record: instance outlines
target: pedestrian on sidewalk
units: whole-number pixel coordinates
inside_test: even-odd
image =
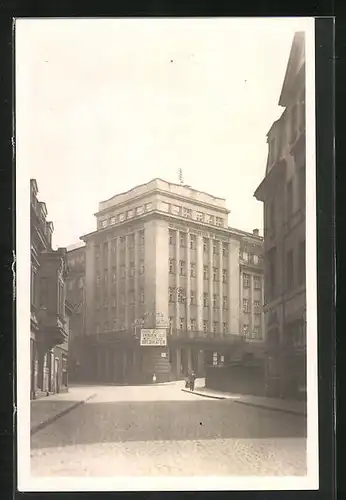
[[[195,370],[191,370],[193,371],[190,374],[189,379],[190,377],[189,383],[190,381],[190,391],[194,391],[196,377],[196,373]]]

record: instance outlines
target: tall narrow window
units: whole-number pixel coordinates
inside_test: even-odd
[[[208,295],[209,294],[205,293],[203,295],[203,305],[204,307],[208,307]]]
[[[179,263],[180,273],[181,276],[184,276],[185,274],[185,261],[181,260]]]
[[[243,276],[243,287],[245,288],[249,288],[250,286],[250,275],[244,273]]]
[[[249,311],[249,300],[245,298],[243,300],[243,311],[244,313],[248,313]]]
[[[228,274],[226,269],[223,269],[222,272],[222,281],[223,283],[227,283],[227,280]]]
[[[192,277],[196,277],[196,265],[195,263],[191,263],[190,266],[191,266],[190,269],[190,276]]]
[[[208,266],[203,266],[203,278],[204,280],[208,280]]]

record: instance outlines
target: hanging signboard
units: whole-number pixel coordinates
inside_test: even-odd
[[[140,345],[143,346],[166,346],[167,344],[167,333],[166,329],[162,328],[160,329],[141,329]]]

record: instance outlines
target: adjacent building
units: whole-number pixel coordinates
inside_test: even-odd
[[[45,203],[37,200],[38,188],[36,180],[32,179],[30,183],[31,260],[31,318],[30,322],[31,330],[30,350],[31,362],[31,399],[41,394],[47,394],[67,390],[68,383],[67,376],[68,338],[69,318],[72,313],[71,307],[66,303],[65,282],[67,271],[66,249],[52,250],[52,235],[54,230],[53,223],[47,220],[47,208]]]
[[[305,46],[304,33],[297,32],[294,37],[279,102],[284,109],[282,115],[272,126],[268,133],[269,151],[265,177],[255,192],[255,197],[264,203],[264,253],[265,299],[264,304],[267,352],[267,395],[286,397],[298,397],[306,394],[306,274],[305,269],[306,253],[305,233],[306,178],[305,163],[306,159],[305,136]]]
[[[73,312],[70,321],[69,346],[69,377],[71,382],[78,382],[80,378],[79,367],[80,367],[79,354],[79,343],[83,333],[84,325],[84,314],[85,274],[85,248],[84,243],[80,242],[67,248],[68,275],[66,279],[67,295],[67,299],[71,305]]]
[[[246,353],[259,354],[257,347],[263,344],[264,330],[262,309],[263,297],[262,240],[257,230],[249,233],[228,227],[228,212],[225,200],[180,184],[169,183],[161,179],[156,179],[99,203],[96,231],[81,237],[86,247],[69,252],[69,261],[80,259],[80,273],[69,274],[76,294],[83,290],[82,325],[75,332],[77,349],[75,359],[80,380],[120,383],[138,383],[151,381],[154,374],[158,382],[181,378],[193,368],[202,376],[206,365],[223,363],[242,358]],[[72,301],[79,305],[82,294]]]

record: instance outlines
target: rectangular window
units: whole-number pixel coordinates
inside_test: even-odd
[[[180,303],[184,303],[186,298],[185,289],[180,287],[180,288],[177,289],[177,294],[178,302]]]
[[[137,206],[136,211],[137,215],[140,215],[144,213],[144,207],[142,206],[138,207]]]
[[[116,220],[115,216],[112,216],[110,219],[110,224],[113,225],[115,224]]]
[[[223,333],[228,333],[228,326],[227,322],[223,322]]]
[[[181,261],[183,260],[179,261],[179,270],[180,276],[184,276],[185,274],[185,261]]]
[[[174,274],[175,272],[175,259],[169,259],[169,272],[170,274]]]
[[[248,313],[249,311],[249,300],[245,298],[243,300],[243,311],[244,313]]]
[[[145,204],[145,209],[147,212],[152,210],[153,206],[151,202]]]
[[[102,220],[101,223],[101,227],[104,228],[107,226],[107,220]]]
[[[213,294],[213,307],[214,309],[218,307],[218,298],[217,294]]]
[[[305,283],[306,279],[306,247],[305,240],[299,243],[298,256],[299,254],[298,260],[299,258],[298,265],[298,275],[299,285],[301,285]]]
[[[80,277],[79,280],[78,284],[79,288],[83,288],[84,286],[84,277]]]
[[[117,320],[115,317],[113,320],[113,331],[116,331],[117,329]]]
[[[205,238],[203,238],[203,251],[204,253],[208,253],[208,240]]]
[[[112,270],[112,281],[115,282],[116,280],[116,276],[117,278],[116,273],[116,267],[113,267]]]
[[[223,309],[226,310],[228,309],[228,298],[227,296],[223,296]]]
[[[174,302],[174,292],[172,288],[170,286],[169,291],[169,301],[170,303]]]
[[[142,290],[144,289],[140,290],[140,303],[143,304],[144,302],[145,295],[144,294],[144,290]]]
[[[186,247],[186,235],[181,233],[180,236],[180,247]]]
[[[258,339],[260,338],[260,329],[259,325],[254,325],[253,330],[253,338]]]
[[[222,281],[223,283],[227,283],[228,273],[226,269],[223,269],[222,272]]]
[[[195,263],[191,263],[190,272],[190,277],[191,277],[195,278],[196,276],[196,265]]]
[[[198,212],[197,210],[196,215],[196,220],[202,222],[203,222],[204,218],[204,214],[202,212]]]
[[[259,276],[254,276],[254,288],[258,290],[259,289],[261,289],[261,282],[262,284],[261,277]]]
[[[190,292],[190,304],[193,305],[195,304],[195,292],[196,291],[192,290]]]
[[[204,320],[203,323],[203,332],[206,333],[207,333],[208,329],[208,321]]]
[[[243,324],[243,334],[247,337],[249,333],[249,324],[245,324],[247,323]]]
[[[260,314],[261,312],[260,301],[256,300],[254,302],[254,313],[256,314]]]
[[[191,234],[190,237],[190,249],[192,250],[196,249],[196,236],[193,234]]]
[[[190,327],[191,331],[196,331],[196,320],[195,318],[191,318],[190,321]]]
[[[128,210],[127,215],[128,218],[132,218],[134,215],[134,210],[132,209],[130,210]]]
[[[131,277],[134,277],[135,273],[135,267],[133,261],[131,264],[130,262],[130,267],[129,272]]]
[[[294,285],[294,269],[293,254],[293,250],[289,250],[286,255],[286,280],[287,290],[292,290],[292,289]]]
[[[125,220],[125,215],[126,214],[122,213],[120,214],[119,215],[119,221],[121,222]]]
[[[204,307],[208,307],[208,295],[209,294],[205,293],[203,295],[203,305]]]
[[[121,277],[122,279],[126,278],[126,270],[125,265],[122,265],[121,268]]]
[[[181,317],[179,319],[179,326],[180,330],[183,330],[184,326],[184,319],[185,318]]]
[[[221,227],[223,227],[223,219],[219,217],[216,217],[216,226]]]
[[[170,245],[174,245],[174,235],[172,230],[169,230],[169,243]]]
[[[250,275],[244,273],[243,276],[243,287],[245,288],[249,288],[250,286]]]
[[[213,331],[214,333],[218,333],[218,322],[214,321],[213,324]]]
[[[228,245],[227,243],[223,243],[222,248],[222,252],[223,256],[228,256]]]
[[[208,266],[203,266],[203,278],[204,280],[208,280]]]
[[[292,180],[287,183],[286,199],[287,205],[286,204],[287,215],[287,219],[292,215],[293,211],[293,182]]]
[[[143,246],[144,246],[145,242],[145,238],[144,231],[145,230],[140,231],[139,235],[140,239],[140,245]]]
[[[213,244],[213,254],[216,255],[218,254],[218,246],[216,241],[214,241]]]
[[[183,217],[191,218],[192,213],[191,209],[190,209],[183,207],[182,212]]]
[[[218,275],[219,269],[217,267],[213,267],[213,280],[214,282],[218,281]]]
[[[140,263],[140,274],[143,275],[145,271],[144,260],[141,260]]]
[[[171,210],[174,215],[180,215],[180,208],[181,210],[180,206],[176,205],[172,205]]]
[[[108,299],[109,298],[105,297],[103,303],[103,305],[105,309],[108,308]]]
[[[210,224],[214,224],[214,216],[209,214],[206,215],[207,223]]]

